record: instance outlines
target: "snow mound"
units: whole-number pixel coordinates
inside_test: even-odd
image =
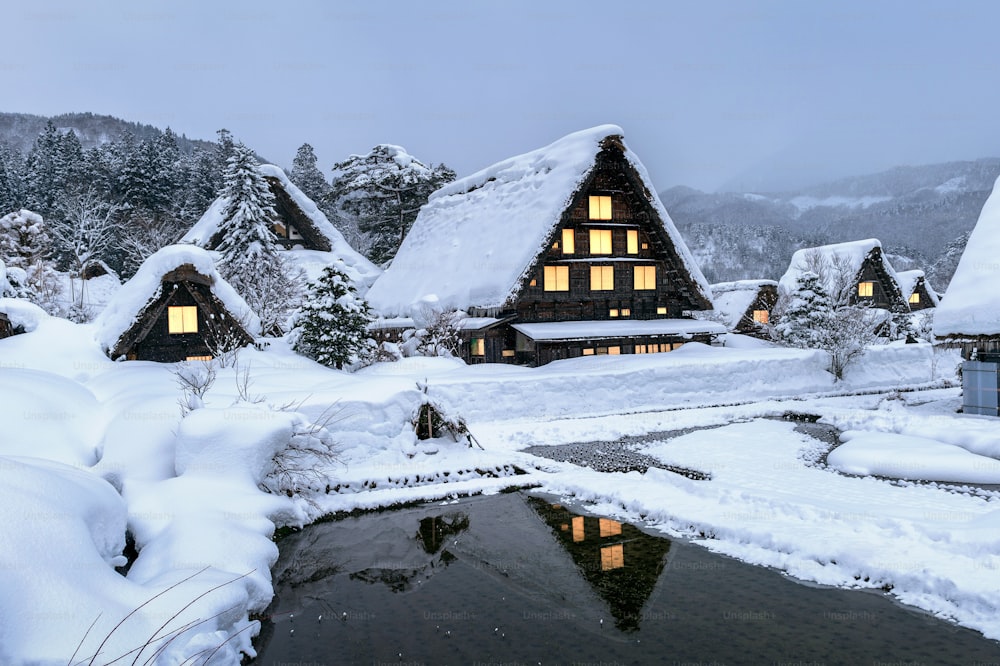
[[[13,327],[26,333],[33,332],[38,326],[40,321],[49,316],[41,308],[30,302],[22,299],[8,298],[0,298],[0,313],[5,314]],[[2,282],[0,282],[0,291],[2,291]],[[0,270],[3,265],[0,261]]]
[[[843,444],[829,454],[828,465],[845,473],[856,475],[875,475],[900,479],[987,484],[1000,484],[1000,460],[972,453],[958,446],[923,437],[880,432],[847,431],[840,435]]]

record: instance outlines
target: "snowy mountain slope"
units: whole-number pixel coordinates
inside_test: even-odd
[[[685,187],[674,187],[659,194],[709,279],[713,281],[777,277],[787,264],[792,250],[811,245],[878,237],[888,252],[912,258],[914,267],[926,269],[933,284],[943,290],[950,275],[950,268],[935,273],[932,268],[950,242],[972,228],[1000,170],[1000,158],[897,168],[876,174],[847,178],[791,192],[773,193],[705,193]]]

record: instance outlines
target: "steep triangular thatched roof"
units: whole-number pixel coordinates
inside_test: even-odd
[[[751,322],[753,313],[751,309],[754,305],[763,301],[769,312],[777,296],[777,282],[773,280],[757,279],[759,280],[743,280],[711,284],[714,307],[714,312],[720,316],[727,327],[731,330],[738,328],[742,320],[749,315]]]
[[[629,177],[658,228],[663,245],[676,254],[684,289],[705,309],[711,308],[710,288],[659,199],[647,173],[639,159],[625,144],[621,127],[604,125],[571,134],[545,147],[501,162],[447,185],[435,192],[420,212],[387,271],[375,283],[367,296],[374,309],[387,316],[408,316],[416,305],[431,298],[443,310],[502,309],[510,305],[524,286],[526,278],[575,199],[593,178],[598,155],[607,150],[624,157]]]
[[[897,276],[902,294],[905,300],[909,301],[910,297],[915,293],[920,294],[922,304],[926,307],[936,307],[940,304],[940,299],[938,295],[931,285],[927,281],[924,271],[920,270],[910,270],[908,271],[897,272]]]
[[[846,295],[839,292],[856,288],[866,267],[870,268],[881,287],[886,299],[892,307],[902,310],[907,309],[896,272],[882,250],[881,242],[876,239],[864,239],[797,250],[793,255],[787,271],[779,280],[779,288],[786,291],[794,290],[798,279],[805,271],[817,272],[827,280],[826,288],[833,296],[842,298]],[[813,263],[817,259],[823,262],[829,267],[825,272],[816,270]],[[838,284],[839,277],[846,277],[845,283]]]
[[[382,271],[353,248],[313,201],[292,182],[281,168],[274,165],[264,164],[258,168],[266,180],[275,199],[274,207],[278,215],[277,222],[294,228],[301,235],[303,248],[332,254],[324,263],[328,264],[339,259],[343,264],[345,273],[363,293]],[[181,239],[180,243],[190,243],[210,250],[217,248],[221,240],[220,227],[226,202],[225,198],[217,198],[198,221]]]
[[[933,333],[936,338],[956,340],[972,340],[985,336],[993,338],[1000,338],[1000,290],[996,289],[1000,281],[1000,179],[998,179],[990,196],[985,203],[942,300],[934,315]]]
[[[241,336],[247,344],[262,332],[259,318],[236,291],[218,274],[211,252],[191,245],[172,245],[163,248],[146,259],[133,277],[113,296],[95,322],[96,338],[104,351],[113,359],[125,355],[148,335],[168,305],[171,292],[181,289],[190,294],[202,312],[225,327],[228,332]]]

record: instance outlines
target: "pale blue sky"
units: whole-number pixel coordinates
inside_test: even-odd
[[[660,188],[682,183],[701,188],[772,189],[903,165],[1000,155],[996,116],[1000,94],[1000,57],[996,40],[1000,2],[855,1],[675,2],[668,0],[597,2],[586,0],[409,1],[133,2],[20,2],[4,9],[0,68],[1,110],[45,114],[87,110],[172,128],[191,137],[211,139],[224,126],[259,153],[287,167],[301,142],[313,144],[326,174],[334,162],[382,143],[396,143],[426,162],[447,163],[462,176],[511,155],[537,148],[570,132],[602,123],[618,123]]]

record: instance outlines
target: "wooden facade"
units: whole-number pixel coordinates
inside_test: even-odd
[[[109,355],[112,359],[143,360],[163,362],[175,362],[187,360],[207,360],[221,352],[251,344],[254,339],[212,291],[212,278],[198,273],[192,265],[185,264],[163,275],[159,292],[142,310],[133,325],[122,333]],[[182,326],[171,325],[171,317],[180,315],[189,316]]]
[[[652,202],[655,193],[648,191],[638,173],[625,157],[620,137],[613,136],[606,138],[591,170],[564,210],[534,262],[501,310],[469,308],[470,316],[496,318],[486,326],[463,332],[466,362],[492,362],[540,365],[559,359],[587,355],[587,350],[616,349],[621,353],[632,353],[643,345],[668,346],[690,340],[709,342],[720,332],[706,323],[704,335],[642,335],[534,340],[515,330],[515,324],[543,322],[586,322],[688,318],[690,312],[712,309],[711,302],[691,276]]]
[[[899,285],[886,268],[886,264],[880,247],[876,246],[866,256],[852,283],[849,299],[850,304],[861,304],[896,312],[905,312],[910,309],[903,295]]]

